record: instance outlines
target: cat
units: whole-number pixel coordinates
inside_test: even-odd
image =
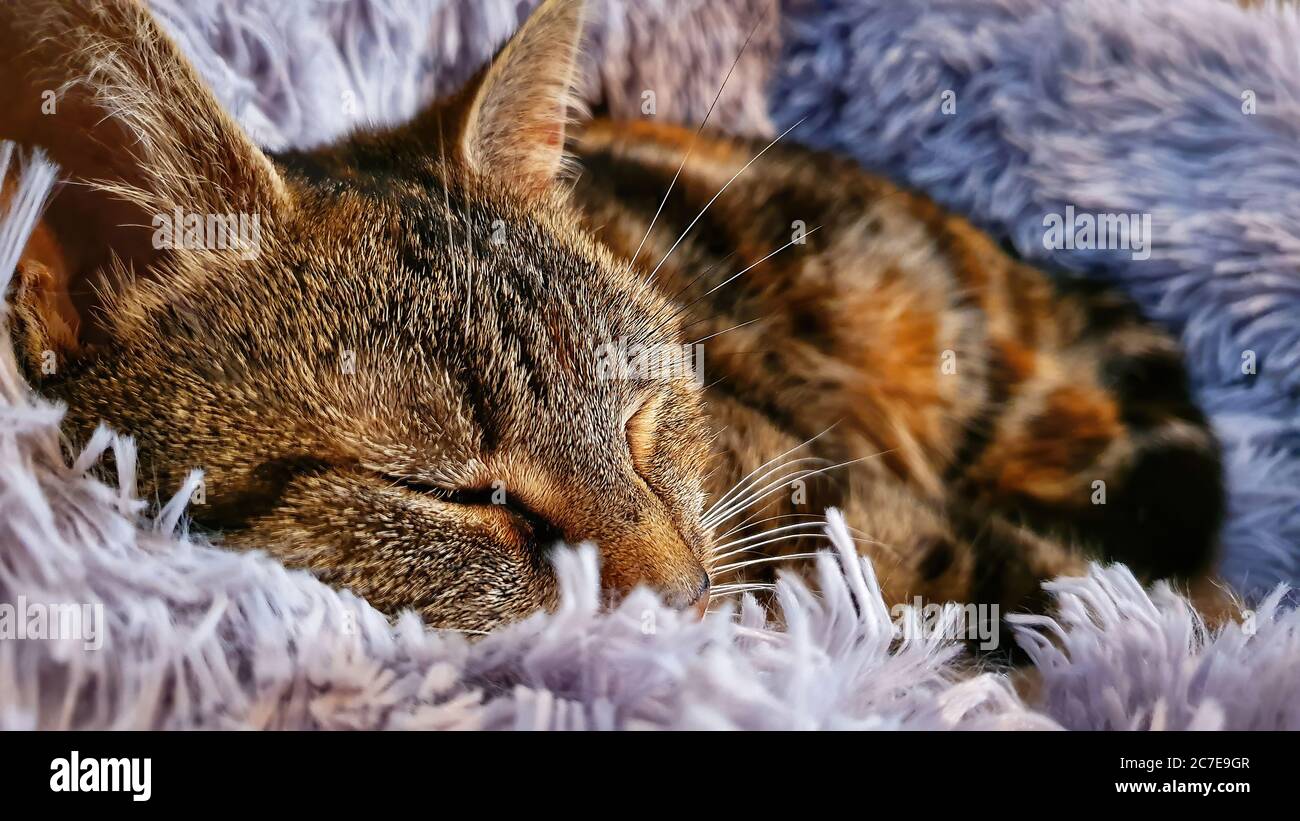
[[[142,5],[124,0],[65,0],[0,6],[0,137],[47,152],[70,181],[54,195],[10,287],[9,332],[27,377],[41,393],[66,403],[69,437],[82,441],[102,420],[138,442],[141,491],[164,499],[197,467],[205,471],[203,500],[189,509],[195,524],[232,548],[260,548],[392,613],[413,607],[434,627],[484,632],[558,602],[549,552],[557,542],[596,544],[609,597],[648,584],[673,606],[700,610],[739,592],[766,590],[778,568],[798,568],[824,540],[822,513],[839,507],[863,554],[872,557],[887,599],[996,603],[1006,612],[1042,609],[1042,580],[1083,571],[1090,556],[1127,562],[1144,578],[1205,579],[1223,506],[1218,445],[1190,395],[1177,346],[1113,292],[1054,280],[1011,256],[961,218],[842,159],[784,143],[769,145],[654,122],[568,121],[584,10],[579,0],[546,0],[464,89],[396,127],[366,130],[324,148],[265,154],[237,127]],[[254,226],[225,242],[228,225]]]

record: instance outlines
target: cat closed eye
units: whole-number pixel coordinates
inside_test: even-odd
[[[624,427],[630,453],[635,464],[639,465],[648,458],[654,447],[657,417],[662,398],[658,393],[645,399],[627,416]]]
[[[412,478],[384,473],[381,477],[395,487],[399,487],[412,492],[431,497],[452,504],[467,506],[498,504],[504,503],[493,499],[495,491],[493,487],[457,488],[450,488]]]
[[[449,505],[472,508],[490,507],[506,511],[515,521],[524,526],[538,543],[550,544],[563,539],[563,534],[560,528],[519,499],[508,494],[501,485],[481,487],[459,488],[449,488],[416,479],[388,474],[382,475],[392,486],[435,499]]]

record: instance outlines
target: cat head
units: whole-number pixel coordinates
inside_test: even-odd
[[[629,349],[680,350],[680,331],[670,306],[631,268],[582,233],[564,200],[564,132],[581,26],[581,2],[547,0],[460,94],[428,107],[404,127],[361,133],[328,148],[269,157],[240,131],[141,5],[123,0],[0,5],[0,115],[0,137],[48,152],[68,179],[53,197],[10,290],[10,332],[26,370],[42,392],[66,401],[72,435],[84,437],[101,419],[138,442],[142,492],[166,499],[196,467],[205,474],[190,515],[228,544],[260,548],[366,597],[382,610],[418,609],[432,625],[480,631],[554,604],[557,593],[549,552],[556,542],[597,544],[605,588],[619,593],[644,582],[681,607],[707,599],[707,533],[701,522],[708,441],[698,386],[682,368],[650,379],[626,377],[608,355]]]

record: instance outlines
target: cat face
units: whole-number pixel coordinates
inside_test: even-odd
[[[261,548],[364,596],[385,611],[414,606],[434,625],[481,631],[553,604],[557,593],[548,552],[557,541],[597,543],[605,588],[618,593],[645,582],[682,607],[707,600],[707,533],[700,523],[708,444],[697,385],[680,369],[634,379],[610,366],[610,351],[682,349],[673,310],[631,270],[578,230],[557,182],[581,8],[577,2],[554,0],[543,5],[464,92],[423,112],[407,127],[358,136],[330,149],[267,158],[226,118],[173,47],[134,3],[75,4],[42,14],[4,8],[0,34],[5,74],[24,79],[0,94],[1,136],[44,149],[79,183],[57,193],[22,263],[13,293],[15,343],[41,390],[68,402],[70,423],[84,435],[101,419],[139,441],[141,491],[166,498],[198,467],[205,477],[190,514],[229,544]],[[69,82],[54,114],[36,113],[42,90]],[[29,49],[44,39],[85,44],[55,55]]]

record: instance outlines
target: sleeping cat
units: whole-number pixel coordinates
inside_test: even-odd
[[[227,546],[260,548],[392,611],[415,607],[434,626],[483,631],[556,603],[549,551],[556,542],[595,542],[611,597],[644,583],[684,609],[757,588],[822,544],[821,513],[840,507],[890,597],[1000,604],[1004,611],[1041,607],[1041,580],[1081,570],[1088,552],[1129,563],[1145,577],[1201,578],[1209,565],[1222,506],[1217,444],[1190,398],[1177,347],[1113,293],[1051,282],[957,217],[836,157],[643,122],[566,123],[583,7],[574,0],[547,0],[465,89],[395,128],[362,132],[331,147],[267,156],[240,131],[142,7],[126,0],[70,0],[0,5],[0,137],[47,151],[70,180],[54,197],[11,286],[10,332],[28,377],[44,394],[67,402],[69,435],[82,441],[101,419],[138,441],[141,490],[165,498],[197,467],[206,472],[203,498],[190,513]],[[230,242],[204,233],[216,218],[257,229]]]

